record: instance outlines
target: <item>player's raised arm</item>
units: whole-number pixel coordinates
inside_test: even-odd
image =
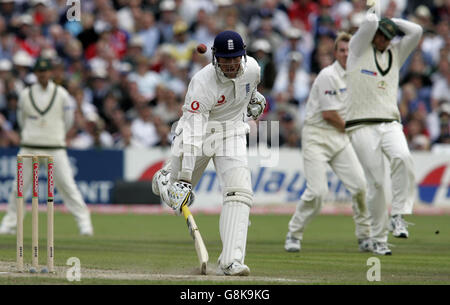
[[[378,27],[378,18],[376,14],[367,11],[366,17],[357,31],[353,36],[350,42],[350,54],[357,57],[363,53],[365,49],[369,47],[374,37]]]
[[[412,22],[405,20],[397,18],[393,18],[392,20],[397,26],[399,30],[403,32],[405,36],[401,38],[401,40],[396,44],[398,48],[399,60],[401,66],[407,58],[414,49],[418,45],[423,32],[422,27]]]

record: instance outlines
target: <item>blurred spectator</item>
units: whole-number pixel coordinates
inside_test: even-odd
[[[431,56],[434,64],[438,63],[440,55],[440,51],[444,46],[446,42],[445,40],[448,36],[449,31],[449,27],[448,20],[442,20],[437,24],[435,28],[431,27],[432,28],[425,29],[425,33],[421,47],[423,51],[429,53]]]
[[[288,61],[289,53],[296,51],[301,53],[303,57],[302,65],[305,70],[309,73],[311,66],[311,54],[314,47],[314,43],[312,35],[309,32],[303,31],[297,28],[291,28],[283,33],[286,38],[282,45],[281,45],[275,49],[275,58],[276,66],[279,67],[284,64]]]
[[[132,136],[141,144],[145,147],[151,147],[156,145],[160,140],[156,127],[153,121],[153,117],[151,107],[145,104],[143,104],[137,107],[137,112],[138,116],[132,121],[131,126]]]
[[[333,59],[333,55],[335,35],[333,32],[328,31],[319,33],[316,39],[316,47],[311,56],[311,67],[310,72],[316,74],[317,74],[324,68],[332,63]]]
[[[291,52],[289,55],[289,63],[281,68],[276,77],[274,86],[272,92],[275,95],[281,92],[287,92],[289,96],[289,100],[294,103],[300,106],[305,102],[307,98],[309,93],[310,83],[309,75],[302,67],[303,56],[298,52]]]
[[[439,112],[439,119],[438,123],[439,125],[439,135],[435,141],[434,143],[443,144],[450,144],[450,104],[448,103],[443,103]]]
[[[5,96],[8,90],[4,81],[8,79],[12,78],[12,74],[11,74],[13,66],[10,60],[6,59],[0,59],[0,81],[1,79],[0,86],[0,110],[4,108],[6,104]]]
[[[160,2],[159,9],[160,13],[160,17],[157,23],[157,26],[161,34],[161,42],[171,42],[173,39],[173,26],[176,20],[177,15],[176,12],[176,5],[174,0],[164,0]]]
[[[81,43],[84,51],[86,52],[88,48],[93,48],[99,37],[98,33],[97,32],[94,28],[94,22],[95,20],[93,15],[88,13],[84,13],[81,17],[82,25],[83,28],[81,32],[76,36],[77,38]]]
[[[283,40],[281,33],[277,31],[274,27],[272,18],[272,14],[265,14],[261,16],[259,23],[258,21],[258,26],[254,30],[249,33],[256,39],[266,39],[271,44],[271,48],[275,50],[280,46]]]
[[[243,41],[248,43],[250,40],[248,34],[248,29],[246,25],[240,21],[239,17],[239,13],[238,9],[234,6],[230,6],[230,8],[226,10],[224,16],[223,20],[223,24],[219,24],[217,28],[221,28],[225,30],[232,30],[240,34],[243,40]],[[215,33],[213,33],[214,36],[220,32],[216,29]]]
[[[17,15],[17,11],[15,9],[15,0],[1,0],[0,3],[0,14],[4,19],[5,24],[11,24],[11,20]]]
[[[34,64],[34,60],[26,51],[20,50],[14,54],[12,59],[13,63],[13,70],[18,82],[18,91],[22,90],[26,86],[36,81],[34,74],[31,73],[31,68]]]
[[[420,109],[427,109],[426,103],[418,98],[417,90],[415,86],[411,83],[405,83],[401,88],[401,96],[399,104],[399,108],[402,120],[402,122],[407,122],[408,118],[416,111]]]
[[[405,134],[411,150],[429,150],[430,146],[429,134],[426,126],[425,122],[415,118],[410,119],[405,126]]]
[[[431,81],[427,75],[422,72],[417,71],[410,71],[406,76],[403,83],[409,83],[413,85],[416,92],[416,99],[415,104],[419,103],[425,106],[428,113],[432,110],[431,99]]]
[[[129,123],[125,123],[121,125],[120,130],[120,135],[116,142],[115,143],[114,147],[119,149],[132,148],[142,148],[145,146],[144,145],[133,137],[131,129],[131,125]]]
[[[118,25],[119,27],[129,33],[135,33],[136,29],[136,20],[139,20],[142,12],[141,9],[142,0],[129,0],[124,3],[128,3],[123,7],[117,11]]]
[[[319,0],[319,10],[316,16],[314,16],[313,31],[314,38],[317,40],[318,36],[325,35],[329,35],[329,33],[334,33],[335,28],[339,28],[339,22],[333,18],[331,9],[333,5],[333,0]]]
[[[279,117],[280,123],[280,147],[300,147],[301,140],[300,139],[300,131],[293,116],[288,113],[279,113],[282,115]],[[297,137],[293,136],[297,134]]]
[[[298,27],[305,30],[309,32],[311,31],[313,26],[312,17],[319,12],[319,7],[317,3],[311,0],[294,0],[288,10],[289,17],[294,26]]]
[[[153,71],[149,70],[149,62],[147,58],[143,56],[138,56],[136,59],[136,72],[132,72],[128,77],[128,81],[137,83],[137,88],[140,94],[143,95],[146,100],[149,101],[155,97],[156,89],[157,85],[162,82],[161,76],[157,73]]]
[[[176,22],[173,26],[173,33],[174,37],[173,41],[163,45],[166,52],[177,61],[183,64],[188,64],[191,60],[192,54],[195,50],[197,45],[196,41],[190,39],[188,32],[188,26],[186,22],[180,20]]]
[[[297,148],[301,148],[301,138],[297,131],[288,131],[286,135],[285,134],[285,139],[283,139],[284,143],[283,142],[282,147]]]
[[[139,26],[139,30],[138,32],[143,41],[143,54],[148,57],[150,57],[154,55],[159,43],[160,43],[161,35],[159,30],[156,26],[155,18],[153,12],[149,11],[145,11],[141,16],[141,21]]]
[[[172,147],[171,146],[171,140],[170,127],[167,125],[161,122],[160,118],[156,118],[155,121],[156,130],[159,138],[159,140],[156,144],[156,146],[168,148]]]
[[[212,52],[211,48],[213,44],[215,36],[219,31],[219,29],[215,15],[207,15],[205,10],[201,9],[198,12],[197,19],[191,26],[192,35],[192,39],[207,46],[207,51],[202,55],[208,58],[212,58]],[[197,53],[195,51],[193,55]]]
[[[264,27],[263,23],[270,23],[273,30],[278,33],[282,33],[286,31],[291,27],[291,23],[289,17],[285,11],[281,10],[278,6],[279,1],[275,0],[262,0],[261,3],[258,14],[253,16],[250,21],[249,26],[249,31],[254,32],[263,27]]]
[[[80,130],[76,136],[69,141],[68,147],[73,149],[106,148],[113,148],[114,142],[112,136],[104,129],[105,127],[104,121],[94,112],[89,112],[85,115],[77,115],[76,120],[77,120],[76,124]]]
[[[156,92],[156,96],[152,103],[157,105],[153,109],[153,114],[157,117],[162,120],[162,122],[169,126],[180,118],[182,104],[175,92],[162,84],[157,87]]]
[[[12,127],[10,122],[0,113],[0,147],[4,148],[14,146],[18,146],[20,142],[20,138],[18,132],[14,131]]]
[[[431,93],[432,106],[437,106],[439,102],[443,102],[450,103],[450,72],[448,59],[443,58],[439,65],[439,73],[436,77],[436,79],[432,86]]]
[[[144,39],[139,35],[135,35],[130,38],[130,39],[125,57],[123,58],[123,62],[127,62],[131,64],[132,65],[132,69],[136,69],[137,65],[136,64],[136,59],[141,56],[143,55]]]
[[[270,93],[273,87],[277,73],[274,61],[271,47],[268,41],[263,39],[256,39],[252,44],[249,50],[249,54],[256,59],[261,69],[261,80],[259,86],[258,91],[264,95],[266,95]]]
[[[161,62],[160,75],[164,83],[174,91],[178,95],[184,95],[187,88],[186,81],[184,77],[187,71],[189,63],[185,60],[177,61],[169,52],[163,51],[161,58]]]
[[[6,120],[9,125],[6,129],[10,129],[12,131],[19,132],[19,127],[17,117],[17,110],[18,96],[15,91],[13,91],[6,94],[5,93],[6,102],[6,106],[5,108],[1,110],[0,115],[2,115],[4,120]]]

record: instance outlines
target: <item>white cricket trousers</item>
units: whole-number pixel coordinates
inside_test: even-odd
[[[392,204],[391,215],[404,214],[412,214],[415,197],[415,186],[414,167],[413,162],[401,124],[397,122],[392,122],[362,126],[350,132],[350,138],[356,153],[364,169],[367,182],[367,202],[371,216],[372,222],[372,237],[375,241],[382,242],[387,242],[388,236],[388,212],[384,185],[385,173],[384,156],[386,156],[390,164],[390,174],[392,182]]]
[[[294,214],[291,219],[288,226],[290,235],[302,241],[305,227],[321,209],[324,200],[328,193],[328,186],[327,171],[329,165],[350,193],[352,197],[352,207],[354,212],[355,234],[358,239],[365,239],[370,237],[370,219],[368,210],[365,201],[366,184],[363,170],[346,134],[340,133],[336,130],[328,130],[305,125],[302,135],[302,148],[304,167],[304,171],[307,183],[307,188],[303,194]]]
[[[54,158],[54,181],[57,192],[61,195],[63,202],[71,213],[73,214],[79,226],[86,225],[91,223],[89,210],[86,205],[77,187],[74,179],[66,149],[47,150],[49,149],[42,150],[25,148],[21,148],[18,154],[51,154]],[[17,191],[17,177],[16,177],[7,207],[7,212],[2,221],[2,227],[16,227],[17,223],[16,201]],[[27,195],[32,185],[32,162],[31,158],[24,158],[24,193]],[[46,161],[40,160],[40,164],[46,165]],[[47,168],[45,167],[45,173]]]

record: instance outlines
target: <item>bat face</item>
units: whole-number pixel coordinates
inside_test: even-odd
[[[207,264],[209,258],[207,250],[195,221],[190,211],[186,205],[182,205],[182,212],[185,218],[190,234],[194,241],[195,247],[200,264],[200,270],[201,274],[206,274]]]

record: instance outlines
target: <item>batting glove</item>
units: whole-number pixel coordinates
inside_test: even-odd
[[[168,190],[168,194],[169,200],[168,204],[178,215],[181,214],[181,208],[185,203],[187,206],[191,206],[194,200],[194,195],[192,191],[192,184],[184,181],[177,181],[169,186]]]
[[[264,96],[257,91],[256,90],[250,101],[247,108],[247,117],[252,117],[255,121],[262,114],[265,108],[266,104],[266,100]]]

